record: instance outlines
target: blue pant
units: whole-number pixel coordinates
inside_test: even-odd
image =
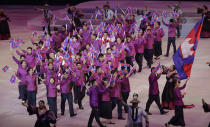
[[[69,107],[70,116],[74,115],[73,102],[73,98],[72,93],[61,93],[61,113],[64,114],[65,110],[65,105],[66,99],[68,101]]]
[[[176,38],[174,37],[168,37],[167,51],[166,53],[167,57],[169,55],[170,47],[171,43],[173,45],[174,53],[176,52],[176,43],[175,45]]]
[[[54,112],[54,113],[57,119],[57,98],[55,97],[48,97],[49,109]]]
[[[27,94],[26,85],[18,85],[19,92],[20,98],[21,99],[23,100],[21,101],[26,101],[27,99]]]
[[[122,116],[122,104],[120,99],[115,97],[113,97],[111,98],[112,104],[112,111],[116,106],[117,104],[118,114],[118,118],[121,118]]]
[[[36,91],[28,91],[27,94],[28,105],[36,106]]]

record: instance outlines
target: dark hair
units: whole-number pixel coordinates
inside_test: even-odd
[[[23,62],[28,63],[24,60],[23,59],[20,63],[22,64]]]
[[[20,55],[20,58],[24,57],[25,59],[25,55]]]
[[[78,65],[82,63],[78,62],[75,64]]]
[[[78,41],[78,36],[76,35],[74,35],[73,38],[76,38]]]
[[[105,56],[101,53],[97,56],[99,57],[97,58]]]
[[[97,34],[91,34],[96,37],[97,37]]]
[[[40,40],[38,43],[40,46],[40,44],[43,45],[44,43],[44,42]]]
[[[45,104],[45,101],[44,100],[40,100],[39,103],[41,102],[41,103]]]
[[[159,22],[158,20],[157,23],[160,27],[161,23],[160,20]]]
[[[116,73],[117,71],[116,70],[112,70],[111,73],[112,74]]]
[[[96,83],[96,79],[92,79],[90,82],[92,86],[94,83],[95,81]]]
[[[101,66],[96,66],[96,72],[100,67]]]
[[[203,5],[204,9],[208,10],[208,7],[205,5]]]
[[[107,50],[111,49],[112,50],[111,48],[107,48]]]
[[[32,47],[28,47],[27,49],[31,49],[32,51]]]
[[[174,23],[174,19],[171,19],[168,21]]]
[[[27,72],[28,72],[33,68],[28,68]]]
[[[176,69],[175,65],[171,65],[173,66],[173,70],[177,70]]]
[[[34,43],[32,44],[38,46],[38,44],[36,43]]]
[[[56,27],[54,27],[54,31],[58,31],[58,28]]]

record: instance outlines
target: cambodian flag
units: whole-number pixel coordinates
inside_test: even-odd
[[[195,55],[198,43],[198,41],[200,37],[201,30],[203,25],[203,17],[201,20],[197,22],[193,29],[191,31],[187,36],[184,41],[179,47],[173,57],[173,59],[175,66],[180,78],[180,80],[187,79],[189,77],[190,77],[192,65],[193,65]]]

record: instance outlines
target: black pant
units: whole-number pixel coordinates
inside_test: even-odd
[[[98,109],[98,107],[91,107],[92,109],[89,119],[88,123],[88,127],[92,127],[92,123],[94,118],[96,119],[96,121],[100,127],[103,127],[102,123],[100,121]]]
[[[150,107],[153,102],[154,100],[157,105],[161,113],[162,111],[163,113],[163,110],[160,103],[160,99],[159,94],[157,95],[151,95],[150,93],[148,100],[146,104],[146,110],[144,111],[149,112],[149,109]]]
[[[70,116],[74,115],[73,102],[73,100],[72,93],[61,93],[61,113],[64,114],[65,110],[65,104],[66,100],[68,100],[69,108]]]
[[[175,54],[176,50],[176,43],[175,45],[176,38],[174,37],[168,37],[167,51],[166,53],[167,57],[169,55],[170,47],[171,43],[172,43],[174,51]]]
[[[147,65],[150,69],[153,62],[153,49],[145,49],[144,52],[144,56],[147,62]]]
[[[75,86],[76,93],[74,94],[76,94],[75,99],[78,100],[78,104],[81,109],[82,105],[82,100],[85,96],[85,87],[81,86]]]
[[[122,92],[122,97],[123,101],[127,104],[127,101],[129,96],[129,92]],[[128,111],[128,107],[126,106],[124,106],[124,109],[127,114]]]
[[[27,94],[26,85],[18,85],[19,93],[20,99],[22,99],[22,101],[26,101],[27,99]]]
[[[112,109],[113,111],[117,104],[118,114],[118,118],[121,118],[122,116],[122,104],[120,99],[115,97],[113,97],[111,98],[112,104]]]
[[[39,74],[38,77],[38,84],[40,84],[41,80],[41,78],[44,79],[44,74]],[[40,73],[41,68],[40,65],[36,65],[36,72],[39,73]]]
[[[184,116],[183,111],[183,106],[175,106],[175,116],[173,116],[171,120],[170,119],[169,124],[177,126],[181,125],[179,126],[185,126]]]
[[[179,38],[181,34],[180,31],[181,26],[179,24],[176,28],[177,34],[177,38]]]
[[[36,106],[36,91],[28,91],[27,94],[28,105]]]
[[[143,70],[142,69],[143,61],[143,55],[145,54],[141,53],[136,53],[136,54],[135,58],[137,63],[139,67],[139,71]]]
[[[57,119],[57,98],[55,97],[48,97],[49,109],[54,112],[54,113]]]
[[[160,57],[158,56],[162,55],[162,43],[158,41],[155,41],[154,44],[154,54],[156,57]]]

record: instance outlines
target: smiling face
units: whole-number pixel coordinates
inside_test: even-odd
[[[27,66],[27,65],[26,61],[23,61],[22,64],[22,68],[26,68]]]
[[[53,84],[54,82],[54,78],[50,78],[50,83]]]

